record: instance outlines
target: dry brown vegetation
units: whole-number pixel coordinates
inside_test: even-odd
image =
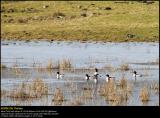
[[[1,64],[1,69],[6,68],[7,68],[5,65]]]
[[[75,100],[71,102],[71,106],[79,106],[83,105],[82,100],[80,97],[78,97],[74,99]]]
[[[151,84],[151,87],[150,88],[155,92],[153,93],[157,93],[155,94],[159,93],[159,83],[155,81],[154,80]]]
[[[29,89],[30,93],[29,92],[30,97],[42,97],[42,95],[44,95],[48,93],[48,87],[47,87],[42,79],[37,78],[35,79],[34,79],[32,83],[29,85]]]
[[[115,68],[111,65],[106,65],[102,68],[107,69],[108,72],[114,72],[118,69]]]
[[[82,93],[82,98],[85,99],[92,99],[93,93],[92,95],[92,90],[88,89],[87,90],[83,90]]]
[[[53,69],[58,69],[63,70],[68,69],[69,71],[72,67],[72,64],[70,59],[65,59],[59,60],[56,62],[54,64],[50,58],[46,66],[46,69],[50,71]]]
[[[64,60],[60,60],[58,64],[59,69],[71,69],[72,67],[71,60],[69,59],[62,59]]]
[[[17,89],[10,93],[11,94],[7,97],[15,98],[18,98],[23,99],[30,98],[29,94],[27,94],[26,89],[26,85],[23,83],[20,85],[19,86]]]
[[[148,90],[146,86],[145,86],[140,90],[139,95],[139,97],[142,102],[150,101],[149,100],[150,95]]]
[[[121,64],[120,66],[120,70],[124,71],[128,71],[130,69],[128,64]]]
[[[62,104],[64,100],[64,96],[60,88],[56,88],[54,92],[54,95],[52,101],[54,104],[55,105],[62,105]]]
[[[124,76],[119,80],[119,85],[122,89],[127,87],[127,81]]]
[[[123,105],[123,103],[126,103],[131,94],[132,88],[131,90],[131,86],[127,86],[127,82],[126,79],[122,78],[118,83],[120,84],[117,86],[116,81],[111,81],[107,83],[106,83],[101,86],[100,87],[98,91],[101,97],[102,95],[109,104],[110,105],[115,106],[119,105]]]
[[[15,98],[25,99],[28,98],[37,98],[41,97],[46,94],[48,93],[48,89],[46,85],[45,84],[41,79],[37,78],[38,79],[34,79],[32,83],[27,85],[28,84],[23,83],[16,89],[12,92],[10,94],[8,97]]]
[[[8,92],[9,91],[4,90],[1,90],[1,97],[6,96]]]
[[[53,69],[53,63],[51,59],[50,59],[46,67],[47,70],[49,70]]]

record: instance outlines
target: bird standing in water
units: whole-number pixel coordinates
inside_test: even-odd
[[[98,77],[99,73],[98,75],[98,69],[96,67],[95,70],[93,77],[95,85],[96,84],[98,83]]]
[[[109,82],[110,80],[116,78],[114,77],[110,77],[108,73],[106,76],[106,82]]]
[[[137,77],[141,77],[143,76],[139,74],[138,75],[136,71],[133,72],[133,76],[135,79],[136,82]]]
[[[98,69],[96,67],[95,70],[94,75],[98,75]]]
[[[59,73],[61,72],[57,72],[56,78],[58,79],[62,79],[63,75],[61,74]]]
[[[91,77],[87,74],[86,73],[85,80],[87,80],[87,82],[90,78]]]

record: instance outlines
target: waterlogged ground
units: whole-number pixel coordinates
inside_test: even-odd
[[[42,79],[48,88],[48,94],[44,95],[40,98],[29,99],[14,99],[5,95],[1,95],[1,105],[26,105],[33,106],[40,105],[48,106],[55,105],[53,101],[52,101],[55,90],[55,88],[60,88],[63,94],[64,98],[62,105],[82,105],[84,106],[89,105],[93,106],[97,105],[102,106],[114,105],[109,101],[105,100],[105,98],[99,94],[99,89],[105,81],[105,75],[108,74],[115,77],[116,83],[124,76],[127,81],[128,85],[132,88],[131,93],[127,101],[123,102],[118,105],[131,106],[137,106],[143,105],[152,106],[159,105],[159,91],[158,93],[151,89],[151,86],[153,82],[159,83],[159,65],[157,61],[159,58],[159,51],[158,53],[159,43],[105,43],[87,42],[83,43],[77,42],[22,42],[1,41],[1,64],[5,65],[7,68],[1,69],[1,91],[6,91],[6,94],[9,94],[16,89],[19,85],[23,83],[26,85],[30,84],[34,79],[38,78]],[[61,70],[61,73],[64,73],[64,78],[60,80],[56,80],[56,72],[59,70],[53,69],[49,70],[45,69],[46,66],[49,60],[52,60],[55,65],[57,61],[65,58],[70,59],[73,67],[71,70]],[[93,75],[95,67],[100,68],[99,73],[101,76],[98,81],[98,85],[94,84],[93,80],[90,80],[87,84],[84,78],[86,73]],[[149,93],[149,101],[146,103],[142,103],[139,96],[140,89],[144,87],[146,85]],[[133,70],[137,70],[137,72],[144,75],[135,82],[132,76]],[[129,67],[129,71],[123,71],[120,69],[120,65],[127,63]],[[89,87],[89,91],[85,90]],[[14,66],[16,63],[16,67]]]

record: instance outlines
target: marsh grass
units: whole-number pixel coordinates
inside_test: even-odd
[[[48,87],[47,86],[42,79],[38,78],[36,78],[36,80],[35,78],[29,86],[29,93],[30,97],[33,97],[38,98],[43,96],[44,95],[48,94]]]
[[[18,98],[23,100],[28,99],[35,98],[39,98],[48,93],[48,89],[44,82],[42,82],[44,81],[38,78],[37,78],[33,80],[31,84],[28,84],[28,85],[24,83],[20,84],[18,88],[16,88],[13,92],[12,91],[8,97],[13,98]]]
[[[123,71],[128,71],[130,69],[128,64],[121,64],[120,66],[120,70]]]
[[[22,74],[22,72],[20,68],[13,68],[14,71],[17,76],[23,75]]]
[[[93,93],[91,89],[86,89],[88,90],[83,90],[82,94],[82,98],[85,99],[92,99],[93,97]]]
[[[154,65],[159,65],[159,58],[157,58],[157,59],[151,62],[149,62],[149,64]]]
[[[63,59],[59,61],[58,64],[59,69],[63,69],[61,70],[65,69],[70,70],[72,67],[71,60],[69,59]]]
[[[39,65],[37,65],[36,69],[38,73],[40,73],[44,72],[44,69],[40,63]]]
[[[1,64],[1,69],[3,69],[7,68],[7,66],[3,64]]]
[[[139,96],[139,97],[142,102],[146,102],[150,100],[149,99],[150,95],[148,90],[146,86],[144,86],[144,87],[140,89]]]
[[[5,90],[1,90],[1,97],[5,97],[8,93],[9,92]]]
[[[122,77],[119,81],[119,86],[123,89],[125,89],[127,86],[127,81],[123,75]]]
[[[29,94],[27,94],[26,90],[26,86],[23,82],[22,84],[20,84],[18,88],[9,94],[11,95],[7,96],[14,99],[22,99],[22,100],[30,98]]]
[[[22,72],[18,65],[18,61],[16,60],[17,61],[13,64],[12,69],[14,73],[18,76],[22,75]]]
[[[127,82],[125,78],[124,77],[122,78],[118,81],[119,85],[117,87],[117,82],[115,81],[111,81],[100,86],[100,88],[98,90],[100,96],[104,97],[106,101],[107,101],[109,105],[114,106],[118,106],[123,104],[123,103],[127,104],[127,102],[131,94],[132,88],[131,86],[127,85]]]
[[[112,101],[115,96],[116,92],[116,87],[114,82],[113,81],[109,81],[111,82],[106,83],[101,86],[100,85],[99,94],[102,96],[104,96],[106,100]]]
[[[158,66],[159,63],[159,58],[157,58],[155,62]]]
[[[144,71],[144,76],[149,76],[149,73],[147,68],[145,68]]]
[[[82,103],[83,99],[82,100],[80,96],[75,98],[74,98],[72,102],[69,104],[72,106],[79,106],[83,105],[83,101]]]
[[[51,59],[49,59],[47,66],[46,64],[46,69],[49,70],[53,69],[53,63]]]
[[[127,91],[128,93],[132,93],[132,91],[134,86],[131,84],[127,83]]]
[[[159,86],[158,82],[154,81],[150,84],[152,85],[150,87],[152,91],[153,89],[154,93],[157,93],[155,94],[159,93]]]
[[[110,72],[116,72],[114,71],[118,70],[111,65],[106,65],[102,68],[104,69],[108,69],[106,70]]]
[[[55,105],[62,105],[62,104],[64,100],[64,96],[60,88],[56,88],[54,92],[54,97],[53,95],[52,101],[54,104]]]

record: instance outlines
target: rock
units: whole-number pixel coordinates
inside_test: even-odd
[[[113,3],[124,3],[129,4],[129,2],[127,1],[117,1]]]
[[[96,4],[92,3],[93,4],[89,4],[93,6]]]
[[[14,19],[10,18],[6,20],[5,19],[4,23],[14,23]]]
[[[31,7],[32,8],[25,8],[22,10],[20,11],[23,12],[30,13],[34,13],[38,11],[38,10]]]
[[[9,17],[6,15],[6,14],[2,16],[4,17]]]
[[[81,13],[81,16],[86,17],[87,17],[87,14],[85,13]]]
[[[57,12],[53,14],[53,18],[60,18],[60,19],[66,16],[64,15],[66,14],[59,12]]]
[[[102,10],[104,8],[100,7],[95,8],[98,10]]]
[[[2,43],[2,45],[10,45],[7,43]]]
[[[2,6],[0,11],[3,12],[7,11],[6,10],[4,6]]]
[[[89,9],[85,8],[81,10],[87,11]]]
[[[77,8],[81,9],[83,7],[80,5],[78,5]]]
[[[27,23],[29,21],[27,19],[19,18],[18,21],[18,23]]]
[[[155,2],[153,1],[149,1],[148,0],[147,5],[152,4]]]
[[[43,7],[44,9],[49,7],[49,5],[43,5]]]
[[[105,7],[104,10],[111,10],[113,8],[109,7]]]
[[[57,18],[62,19],[64,17],[62,16],[57,16]]]
[[[77,17],[74,15],[69,17],[71,18],[69,19],[73,19]]]
[[[93,12],[91,16],[97,16],[101,15],[101,13],[97,13]]]
[[[132,34],[127,34],[127,38],[134,38],[136,36]]]
[[[15,12],[15,10],[11,8],[7,10],[7,13],[11,13]]]

